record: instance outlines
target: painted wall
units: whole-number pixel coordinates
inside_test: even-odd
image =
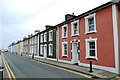
[[[115,63],[114,48],[114,44],[113,31],[112,14],[112,7],[108,7],[106,8],[96,12],[96,28],[97,32],[95,33],[89,34],[85,34],[85,19],[83,16],[79,21],[79,33],[80,35],[75,37],[71,37],[71,23],[68,23],[68,38],[66,39],[62,39],[62,28],[60,25],[59,30],[59,59],[62,60],[71,61],[71,43],[69,43],[75,39],[78,40],[80,40],[79,48],[80,52],[79,59],[80,59],[80,63],[84,63],[89,64],[89,60],[88,60],[84,57],[86,57],[86,44],[85,39],[89,39],[90,37],[95,38],[97,38],[97,54],[98,60],[94,61],[93,60],[93,64],[103,66],[109,67],[113,67],[113,68],[115,67]],[[68,42],[68,57],[62,57],[62,42],[65,42],[63,41]]]

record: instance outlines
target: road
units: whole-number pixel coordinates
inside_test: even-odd
[[[6,60],[12,71],[16,78],[83,78],[87,80],[92,80],[90,79],[89,79],[80,75],[67,71],[57,68],[47,65],[43,64],[33,61],[30,59],[29,59],[19,56],[8,53],[4,53],[4,57]]]

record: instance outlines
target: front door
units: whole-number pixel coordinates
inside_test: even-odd
[[[79,63],[78,62],[78,45],[77,47],[78,43],[77,42],[73,42],[72,45],[72,60],[73,64]]]

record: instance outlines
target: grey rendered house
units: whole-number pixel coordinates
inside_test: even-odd
[[[46,26],[46,30],[43,31],[39,33],[39,57],[42,58],[46,59],[53,60],[57,61],[56,48],[57,47],[56,44],[56,32],[57,28],[53,26],[46,25],[45,28]]]
[[[31,57],[34,53],[34,56],[38,56],[39,52],[38,39],[38,35],[36,31],[34,34],[29,35],[28,41],[29,49],[29,54]]]

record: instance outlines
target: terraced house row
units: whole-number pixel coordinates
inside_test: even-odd
[[[54,26],[51,26],[47,25],[45,30],[40,32],[34,33],[36,34],[28,35],[27,37],[23,38],[23,40],[16,43],[12,43],[9,47],[9,51],[13,53],[19,54],[32,56],[34,54],[35,57],[47,59],[62,62],[72,64],[77,64],[83,66],[89,67],[89,60],[92,59],[93,61],[93,67],[95,68],[104,70],[119,74],[120,74],[120,2],[109,2],[104,4],[86,12],[77,16],[68,14],[66,15],[65,16],[65,21]]]

